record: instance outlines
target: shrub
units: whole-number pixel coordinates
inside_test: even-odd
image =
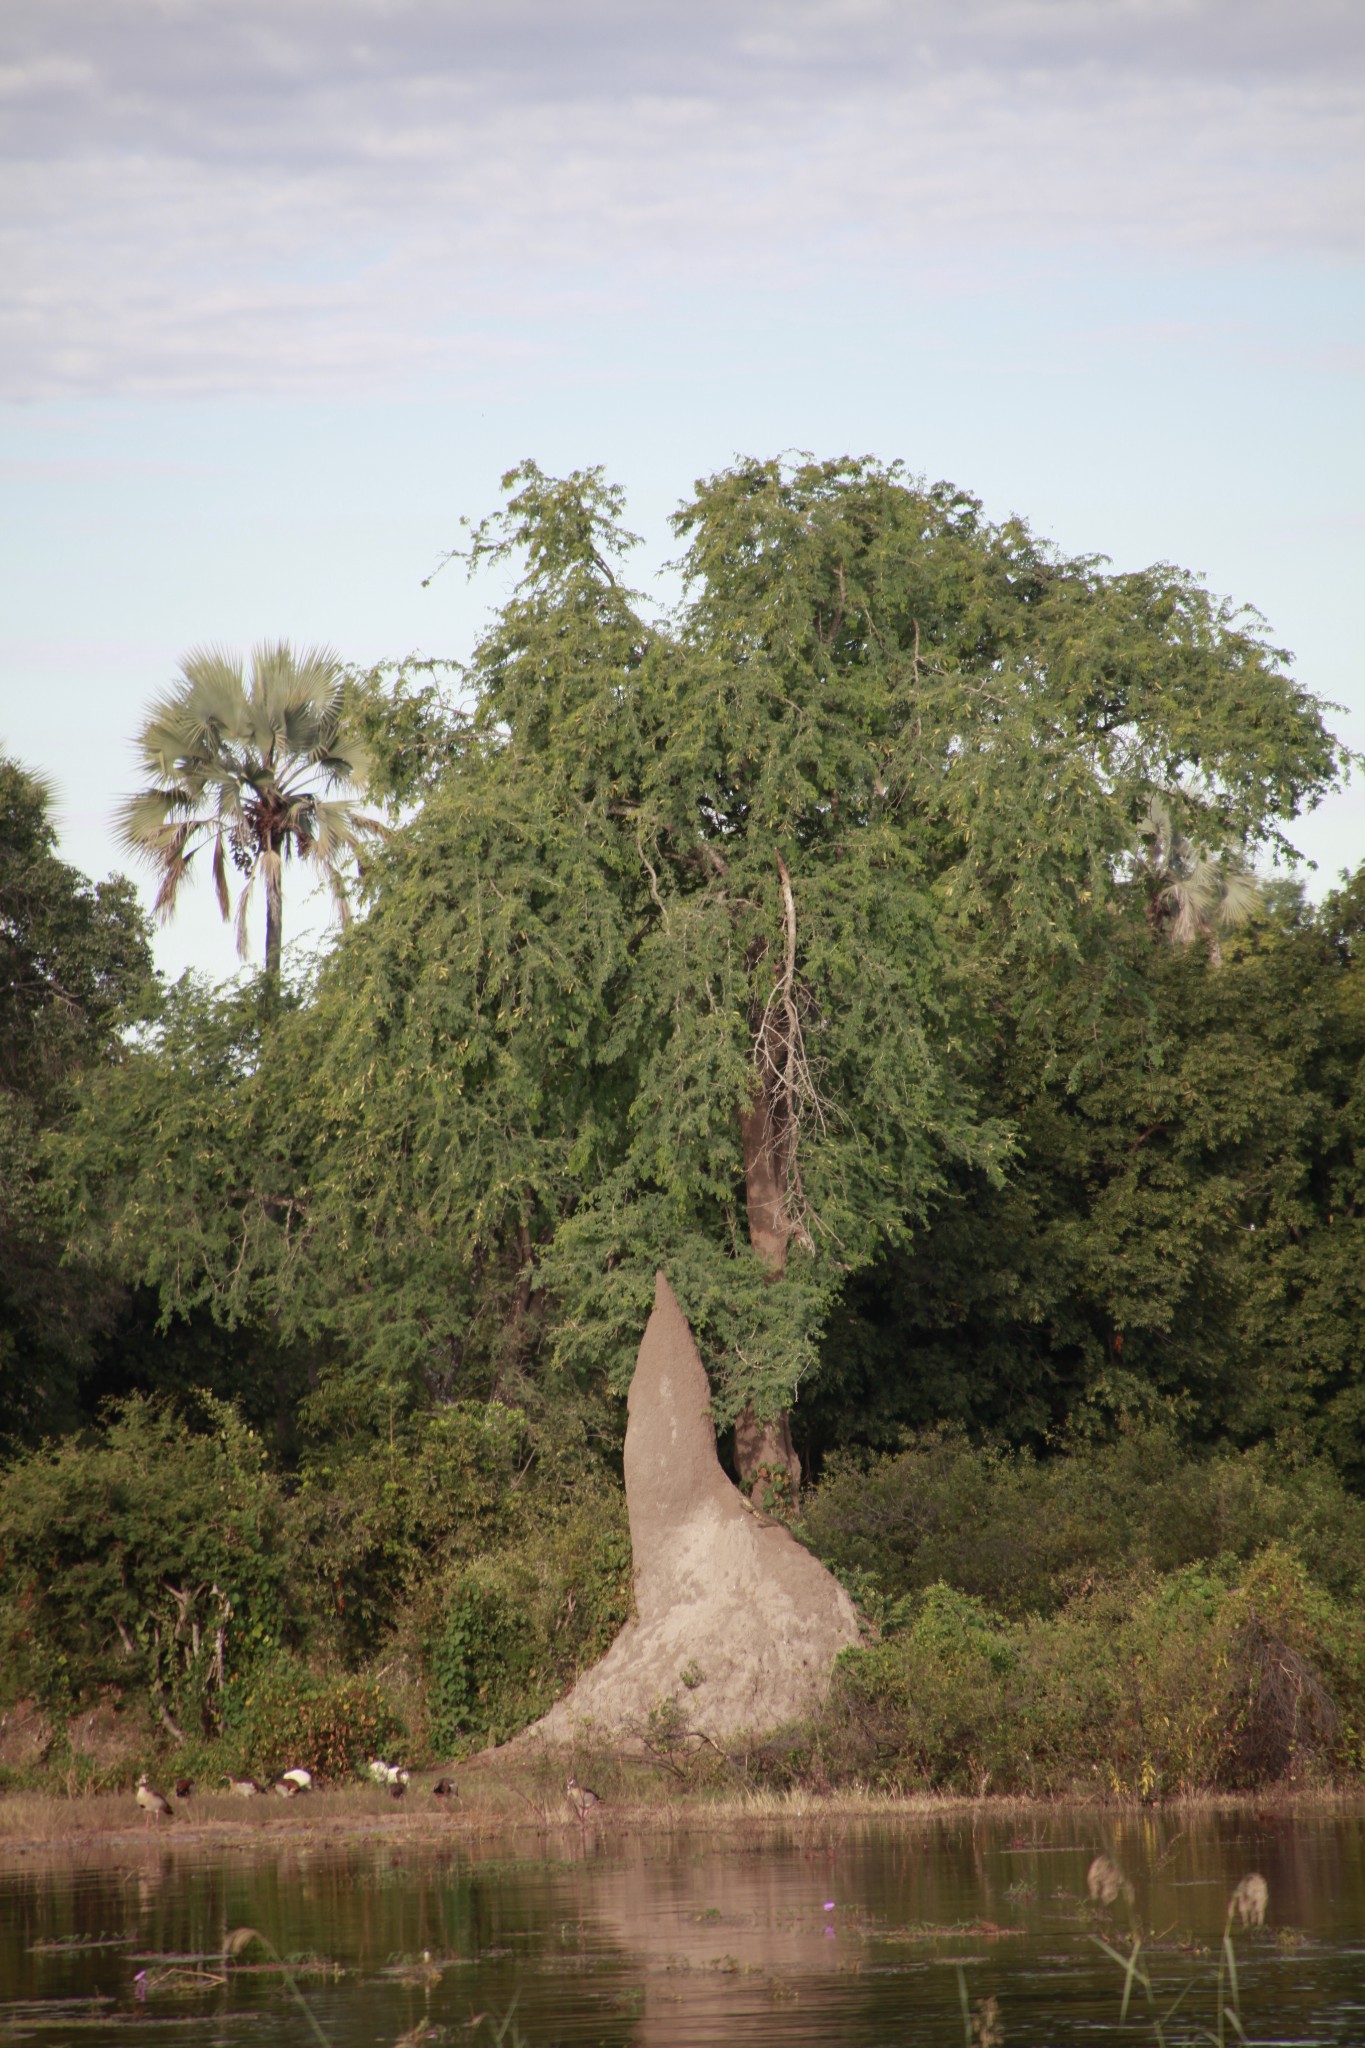
[[[249,1643],[281,1640],[294,1623],[288,1568],[287,1505],[255,1437],[229,1407],[201,1395],[197,1430],[165,1402],[136,1396],[109,1409],[98,1431],[22,1457],[7,1468],[0,1494],[0,1670],[8,1697],[29,1693],[57,1716],[109,1689],[146,1691],[163,1713],[190,1728],[210,1729],[235,1655]]]
[[[808,1498],[800,1533],[821,1558],[860,1588],[893,1600],[943,1580],[1012,1615],[1054,1612],[1086,1582],[1143,1569],[1167,1573],[1203,1559],[1249,1558],[1271,1541],[1289,1543],[1323,1586],[1340,1597],[1365,1591],[1365,1503],[1347,1494],[1335,1472],[1323,1463],[1292,1466],[1265,1450],[1192,1456],[1166,1428],[1152,1426],[1105,1446],[1080,1446],[1050,1461],[974,1447],[958,1432],[924,1431],[898,1453],[865,1462],[833,1459],[823,1484]]]
[[[825,1711],[804,1735],[761,1754],[758,1768],[771,1778],[854,1776],[890,1784],[1059,1794],[1096,1788],[1145,1799],[1360,1771],[1365,1758],[1365,1626],[1354,1603],[1336,1602],[1284,1546],[1270,1545],[1246,1564],[1194,1565],[1166,1574],[1141,1573],[1093,1584],[1052,1615],[1011,1620],[940,1584],[902,1602],[883,1641],[843,1654]]]
[[[448,1574],[425,1637],[430,1741],[442,1753],[503,1739],[547,1709],[582,1669],[604,1653],[629,1612],[630,1548],[621,1495],[596,1487],[555,1515],[543,1510],[518,1543]]]
[[[233,1682],[225,1697],[224,1725],[227,1742],[235,1748],[240,1764],[268,1777],[300,1765],[322,1778],[340,1781],[363,1770],[368,1760],[389,1747],[405,1733],[373,1680],[357,1675],[319,1675],[286,1655],[260,1663],[252,1673]]]
[[[1007,1682],[1016,1660],[1007,1625],[974,1598],[939,1583],[901,1611],[905,1631],[869,1648],[844,1653],[837,1671],[833,1712],[847,1720],[845,1739],[838,1744],[843,1770],[853,1767],[862,1776],[972,1790],[996,1767],[997,1725],[1005,1709]]]
[[[351,1661],[371,1655],[394,1626],[403,1607],[466,1558],[485,1554],[515,1537],[523,1511],[516,1483],[528,1457],[528,1426],[522,1412],[496,1403],[455,1403],[428,1414],[404,1419],[387,1440],[369,1437],[330,1446],[305,1464],[296,1506],[300,1536],[300,1565],[319,1624],[342,1659]]]

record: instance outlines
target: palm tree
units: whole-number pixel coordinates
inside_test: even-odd
[[[156,700],[136,742],[150,785],[122,804],[117,818],[122,842],[161,874],[153,914],[168,920],[197,852],[211,846],[211,872],[224,921],[230,914],[227,860],[245,877],[235,914],[238,952],[245,959],[247,914],[258,878],[263,881],[266,901],[266,973],[277,984],[281,962],[283,865],[294,856],[308,861],[326,879],[343,922],[350,916],[344,862],[385,829],[379,820],[359,812],[355,799],[371,772],[362,748],[342,731],[343,670],[338,656],[328,648],[308,648],[296,655],[286,641],[253,648],[248,679],[241,658],[217,648],[194,650],[182,660],[179,678]]]
[[[1152,797],[1137,828],[1143,844],[1138,866],[1148,894],[1147,915],[1153,931],[1177,945],[1188,946],[1200,937],[1207,942],[1211,966],[1221,966],[1220,933],[1241,928],[1254,916],[1263,898],[1255,877],[1237,856],[1225,853],[1212,858],[1175,828],[1169,809],[1160,798]]]

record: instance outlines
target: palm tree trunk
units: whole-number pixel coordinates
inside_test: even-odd
[[[280,981],[282,946],[282,881],[278,857],[267,860],[265,873],[266,895],[266,973],[268,981],[277,989]]]

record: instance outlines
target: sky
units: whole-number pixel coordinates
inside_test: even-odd
[[[96,877],[121,864],[110,812],[137,779],[131,735],[190,647],[330,643],[348,660],[466,653],[505,586],[428,574],[525,455],[554,471],[600,463],[628,488],[642,583],[670,557],[668,515],[696,480],[742,455],[872,453],[976,491],[993,517],[1019,513],[1067,550],[1105,552],[1120,569],[1173,560],[1258,608],[1348,743],[1365,751],[1365,683],[1356,649],[1365,560],[1361,379],[1365,364],[1365,11],[1356,0],[263,0],[10,0],[0,28],[0,745],[52,780],[63,853]],[[1294,829],[1317,893],[1365,856],[1365,787],[1359,779]],[[205,878],[156,939],[162,966],[226,976],[237,963]],[[325,929],[326,911],[287,897],[287,936]]]

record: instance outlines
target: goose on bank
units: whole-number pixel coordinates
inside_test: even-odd
[[[169,1800],[149,1784],[147,1775],[144,1771],[138,1778],[135,1797],[137,1804],[144,1814],[144,1827],[150,1824],[154,1819],[159,1822],[163,1817],[170,1817],[172,1810]]]

